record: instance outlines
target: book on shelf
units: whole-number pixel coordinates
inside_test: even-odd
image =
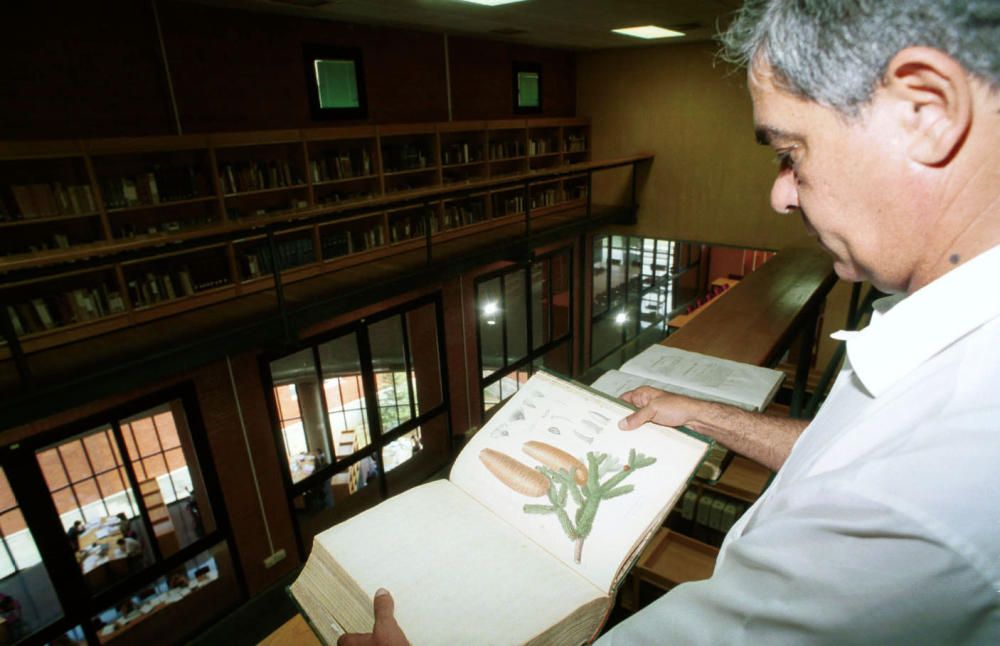
[[[64,215],[84,214],[94,212],[94,207],[89,185],[65,185],[61,182],[39,183],[27,185],[10,185],[10,193],[20,218],[26,219]]]
[[[329,645],[343,632],[370,632],[373,622],[372,598],[379,587],[391,590],[395,601],[395,617],[413,644],[579,644],[594,638],[607,618],[620,583],[684,490],[710,442],[686,431],[647,424],[632,433],[618,430],[617,422],[633,410],[623,403],[547,372],[538,372],[475,434],[457,459],[447,480],[438,480],[413,488],[315,536],[310,558],[289,591],[319,636]]]
[[[643,385],[704,400],[730,404],[749,411],[762,411],[771,403],[785,376],[783,372],[656,344],[651,346],[622,365],[619,370],[609,370],[592,383],[592,388],[616,396]]]
[[[28,301],[7,306],[7,312],[18,335],[31,334],[62,327],[70,324],[87,322],[126,311],[126,305],[120,292],[108,288],[107,284],[101,283],[98,287],[88,288],[78,288],[59,293],[33,298]]]

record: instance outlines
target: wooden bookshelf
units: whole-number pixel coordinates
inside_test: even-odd
[[[42,349],[271,286],[267,242],[259,228],[309,218],[309,225],[277,234],[277,264],[290,281],[330,268],[357,264],[399,245],[425,239],[425,225],[433,236],[453,237],[492,222],[522,215],[528,203],[533,217],[584,202],[587,176],[557,177],[567,160],[560,142],[574,132],[590,133],[587,119],[547,119],[404,124],[86,140],[0,142],[0,276],[9,276],[0,292],[25,353]],[[107,256],[105,267],[46,276],[44,268]],[[529,138],[546,141],[538,163],[529,162]],[[581,173],[605,167],[589,163],[589,151],[583,150]],[[420,209],[432,211],[430,219],[412,217]],[[504,154],[494,160],[491,145]],[[522,187],[542,180],[527,193]]]

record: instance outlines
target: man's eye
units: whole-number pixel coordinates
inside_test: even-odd
[[[795,164],[790,150],[780,150],[776,152],[775,162],[777,163],[781,170],[794,170]]]

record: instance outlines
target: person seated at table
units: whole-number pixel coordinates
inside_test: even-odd
[[[128,557],[140,556],[142,553],[142,547],[139,541],[134,538],[126,536],[118,539],[117,542],[118,548],[121,553]]]
[[[130,520],[124,512],[119,512],[116,516],[119,521],[119,533],[125,535],[129,535],[130,524]]]
[[[67,536],[75,552],[75,551],[79,551],[80,547],[79,538],[85,531],[85,526],[83,522],[78,519],[67,531]]]

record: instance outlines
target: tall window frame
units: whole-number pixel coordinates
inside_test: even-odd
[[[667,322],[676,313],[684,308],[698,293],[679,294],[676,281],[689,272],[698,272],[702,261],[702,245],[697,243],[630,236],[600,235],[594,237],[590,246],[591,256],[591,301],[589,367],[596,366],[620,350],[627,344],[651,328],[658,329],[663,336],[668,333]],[[603,337],[598,328],[618,327],[616,342],[602,348],[595,347]]]
[[[330,497],[329,485],[333,479],[373,464],[377,474],[375,494],[367,493],[354,504],[342,504],[343,516],[333,504],[329,517],[334,522],[342,520],[386,498],[412,483],[404,476],[399,476],[384,465],[384,452],[394,441],[405,440],[429,425],[444,423],[449,456],[435,465],[435,469],[443,468],[450,459],[453,442],[444,333],[444,316],[440,293],[434,293],[336,328],[305,341],[294,349],[261,355],[260,362],[262,381],[272,393],[276,383],[271,372],[271,363],[306,350],[312,352],[314,377],[321,384],[326,379],[319,349],[327,342],[353,336],[358,352],[358,377],[362,386],[364,431],[367,435],[364,445],[351,452],[333,453],[325,464],[317,464],[312,472],[301,478],[294,478],[286,454],[274,396],[267,398],[275,436],[275,445],[291,514],[296,519],[296,510],[303,499]],[[437,371],[440,382],[440,401],[426,407],[418,400],[416,375],[411,348],[408,315],[433,306],[437,341],[436,345]],[[387,370],[375,364],[369,331],[373,327],[396,317],[400,320],[403,351],[403,371]],[[379,396],[378,375],[399,372],[415,377],[402,380],[406,384],[405,415],[399,415],[401,421],[390,429],[385,428],[382,403]],[[300,554],[305,558],[311,546],[310,529],[297,520],[294,524]],[[331,417],[342,410],[331,410],[325,387],[319,393],[323,414],[324,433],[332,435]],[[399,397],[393,397],[392,409],[402,406]],[[393,379],[392,387],[399,390],[403,386]]]
[[[482,326],[477,326],[476,345],[480,400],[480,414],[484,421],[493,408],[515,393],[524,382],[538,369],[544,367],[545,357],[564,347],[571,372],[572,365],[573,333],[572,316],[575,292],[573,256],[573,247],[563,247],[540,256],[526,263],[517,263],[476,278],[474,283],[476,320],[481,323],[481,317],[489,315],[482,291],[485,284],[495,280],[500,280],[500,302],[496,304],[495,314],[500,326],[502,340],[499,367],[487,373],[488,362],[484,354]],[[570,316],[564,332],[556,334],[554,310],[554,280],[546,280],[546,294],[540,300],[550,310],[540,314],[546,328],[543,337],[549,340],[539,344],[536,339],[535,316],[533,297],[532,267],[548,267],[548,276],[553,276],[552,265],[558,260],[564,263],[566,289],[569,296],[567,306]],[[526,350],[524,356],[510,361],[508,346],[508,337],[511,320],[507,313],[514,309],[507,304],[507,280],[518,280],[522,282],[521,292],[524,296],[524,303],[519,305],[526,318],[524,346]],[[499,388],[498,397],[492,393]]]
[[[44,643],[69,633],[89,644],[102,644],[92,619],[116,607],[122,599],[142,594],[192,562],[202,562],[207,554],[224,550],[227,571],[232,573],[231,606],[224,602],[214,609],[213,622],[247,598],[247,588],[224,506],[194,387],[188,382],[144,396],[43,433],[0,447],[0,463],[51,580],[56,599],[62,610],[61,617],[30,634],[31,643]],[[88,587],[75,556],[37,456],[43,452],[97,432],[111,433],[120,452],[125,445],[119,422],[158,408],[168,402],[178,402],[182,408],[200,470],[200,478],[213,522],[213,528],[169,555],[163,556],[153,547],[154,561],[99,589]],[[119,461],[132,491],[139,492],[139,482],[126,452]],[[132,503],[138,507],[140,521],[150,527],[151,523],[141,498],[137,495]]]

